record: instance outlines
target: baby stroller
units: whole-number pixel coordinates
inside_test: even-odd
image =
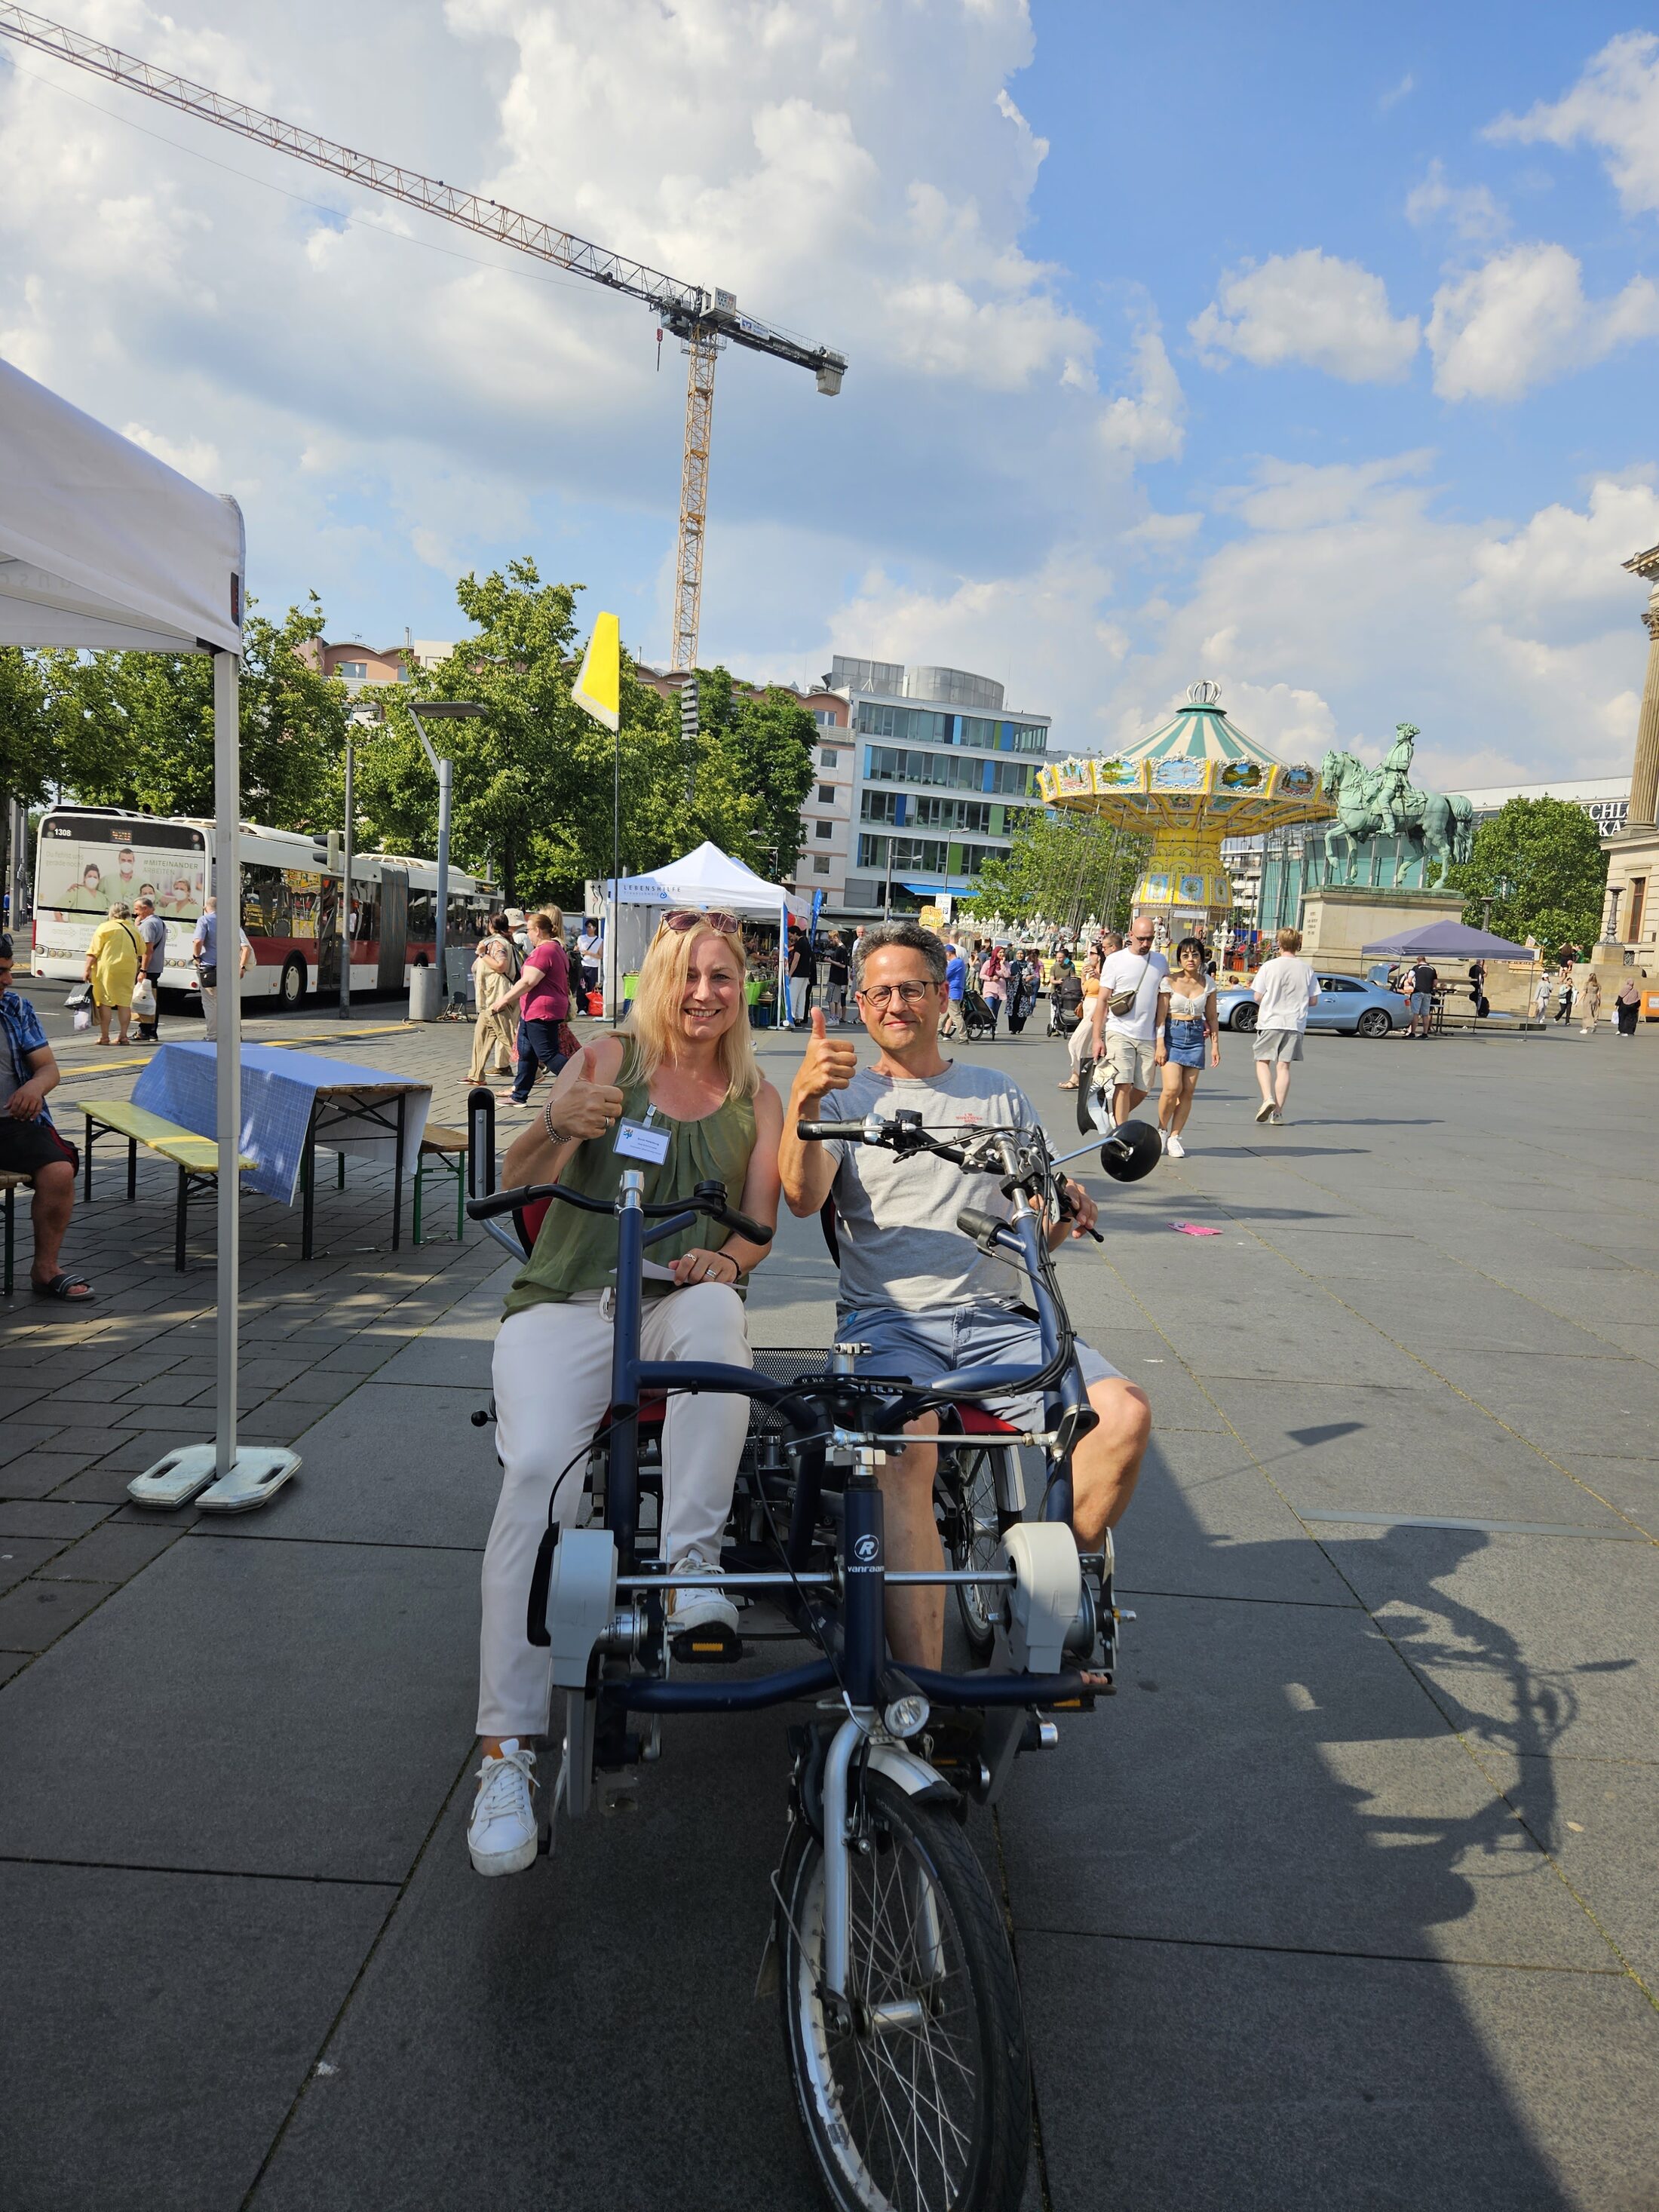
[[[1049,1012],[1047,1035],[1051,1037],[1067,1038],[1073,1033],[1082,1018],[1083,1006],[1069,1011],[1063,1008],[1057,994],[1051,993],[1049,999]]]
[[[994,1036],[996,1029],[996,1012],[986,999],[970,989],[965,991],[962,1002],[962,1018],[969,1041],[979,1041],[981,1037]]]

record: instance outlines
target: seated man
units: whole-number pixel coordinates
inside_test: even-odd
[[[1012,1080],[980,1066],[948,1061],[938,1048],[946,963],[941,940],[915,923],[899,921],[868,928],[856,946],[852,976],[859,1007],[878,1056],[862,1071],[853,1043],[829,1037],[819,1018],[786,1109],[780,1164],[783,1193],[796,1215],[813,1213],[832,1193],[840,1222],[839,1337],[872,1346],[861,1369],[927,1382],[980,1364],[1041,1364],[1038,1328],[1014,1309],[1030,1294],[1022,1270],[980,1249],[954,1225],[964,1205],[1007,1213],[996,1176],[972,1175],[927,1153],[907,1158],[854,1143],[801,1141],[796,1123],[918,1110],[928,1129],[1038,1127],[1037,1112]],[[1081,1550],[1095,1550],[1130,1502],[1152,1423],[1147,1397],[1090,1347],[1078,1344],[1079,1364],[1099,1425],[1078,1444],[1073,1458],[1073,1527]],[[889,1565],[896,1569],[939,1569],[944,1559],[932,1501],[935,1449],[919,1442],[882,1468]],[[888,1590],[888,1638],[895,1659],[938,1668],[943,1657],[943,1585]],[[1096,1206],[1075,1184],[1076,1218],[1048,1228],[1051,1249],[1093,1224]],[[931,1413],[910,1425],[918,1437],[938,1430]]]
[[[33,1294],[70,1302],[85,1302],[94,1295],[87,1281],[61,1271],[58,1255],[74,1204],[77,1153],[55,1130],[45,1104],[46,1097],[60,1081],[59,1069],[32,1004],[13,990],[13,950],[10,937],[0,935],[0,1170],[28,1176],[33,1182],[33,1257],[31,1275]]]

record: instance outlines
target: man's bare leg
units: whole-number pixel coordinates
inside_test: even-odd
[[[899,1455],[888,1457],[877,1473],[883,1496],[886,1559],[890,1569],[913,1571],[939,1571],[945,1563],[932,1498],[938,1451],[931,1443],[916,1443]],[[943,1662],[944,1584],[887,1589],[885,1603],[887,1638],[895,1661],[939,1669]],[[920,1436],[937,1434],[938,1417],[928,1413],[907,1425],[907,1432]]]
[[[59,1273],[61,1247],[71,1215],[75,1193],[75,1172],[67,1160],[59,1160],[43,1165],[35,1175],[31,1212],[33,1240],[33,1280],[45,1285]]]
[[[1090,1402],[1099,1417],[1098,1425],[1075,1447],[1072,1465],[1073,1496],[1073,1525],[1081,1551],[1098,1550],[1106,1530],[1117,1524],[1133,1497],[1152,1425],[1151,1403],[1139,1387],[1119,1376],[1094,1382],[1089,1392]]]

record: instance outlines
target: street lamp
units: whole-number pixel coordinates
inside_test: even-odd
[[[439,810],[434,962],[439,979],[440,1008],[449,995],[445,966],[447,910],[453,793],[453,762],[437,755],[422,724],[427,720],[454,720],[484,718],[490,710],[482,702],[458,701],[410,701],[408,704],[416,733],[439,784]]]

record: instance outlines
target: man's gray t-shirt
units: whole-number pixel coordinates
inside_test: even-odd
[[[1006,1217],[1012,1211],[995,1174],[967,1176],[953,1164],[924,1153],[902,1158],[886,1149],[832,1139],[827,1146],[839,1163],[832,1190],[837,1217],[841,1265],[840,1310],[881,1310],[915,1312],[1020,1297],[1026,1279],[1006,1261],[981,1253],[955,1225],[957,1212],[970,1206]],[[928,1130],[1036,1127],[1038,1115],[1023,1092],[1008,1079],[980,1066],[957,1061],[932,1078],[896,1079],[862,1068],[845,1091],[825,1096],[819,1119],[861,1120],[872,1110],[887,1120],[901,1110],[917,1112]]]
[[[164,969],[167,924],[159,915],[153,914],[138,921],[136,929],[146,945],[143,972],[153,979],[159,978]]]

